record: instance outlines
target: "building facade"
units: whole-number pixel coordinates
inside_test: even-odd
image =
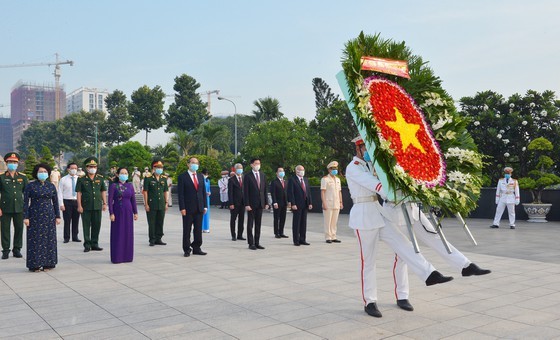
[[[66,111],[68,114],[82,111],[90,112],[94,110],[100,110],[107,113],[105,100],[110,93],[105,89],[90,88],[82,87],[69,93],[66,99],[67,106],[66,107]]]
[[[9,152],[13,151],[13,138],[12,133],[11,118],[0,117],[0,156],[7,154]],[[0,172],[2,169],[0,166]]]
[[[29,83],[19,82],[12,88],[11,97],[11,115],[12,139],[12,146],[17,150],[19,141],[23,133],[30,125],[34,121],[54,121],[56,118],[56,107],[55,103],[56,93],[55,85],[41,85]],[[62,86],[59,90],[59,109],[61,118],[66,115],[66,95]]]

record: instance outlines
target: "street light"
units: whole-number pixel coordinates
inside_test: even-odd
[[[94,122],[95,130],[95,155],[99,162],[98,151],[98,122]]]
[[[236,105],[232,100],[222,97],[218,96],[218,100],[225,100],[230,102],[233,104],[235,112],[234,115],[234,136],[235,134],[234,140],[234,144],[235,156],[236,158],[238,154],[237,139],[237,112]]]

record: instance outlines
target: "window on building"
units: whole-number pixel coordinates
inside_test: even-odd
[[[102,94],[98,94],[98,108],[99,110],[103,110],[103,96]]]
[[[89,111],[91,111],[95,109],[94,98],[94,94],[89,94]]]

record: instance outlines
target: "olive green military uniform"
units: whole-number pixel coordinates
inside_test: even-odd
[[[98,247],[98,241],[101,223],[103,202],[102,197],[102,192],[106,192],[107,190],[104,177],[97,173],[92,179],[89,175],[79,178],[76,184],[75,192],[81,192],[81,205],[83,209],[82,220],[84,239],[84,247],[87,249],[94,247]]]
[[[7,171],[0,175],[0,208],[2,211],[2,216],[0,217],[1,233],[1,243],[3,253],[9,253],[10,249],[11,228],[10,228],[12,220],[14,225],[13,250],[18,253],[22,247],[23,225],[23,192],[28,180],[26,176],[16,171],[13,176]]]
[[[149,229],[149,240],[150,244],[160,242],[164,234],[163,229],[164,220],[166,209],[166,199],[168,190],[167,179],[167,175],[161,175],[157,179],[155,174],[151,174],[151,176],[145,176],[143,184],[143,191],[147,192],[148,201],[144,203],[149,206],[149,210],[147,213],[147,217]]]

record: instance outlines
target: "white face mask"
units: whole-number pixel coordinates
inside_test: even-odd
[[[260,167],[260,163],[259,165],[255,165],[253,166],[253,170],[258,172],[259,171],[261,166]]]
[[[297,175],[301,177],[304,177],[305,173],[304,169],[303,171],[296,171]]]
[[[97,168],[89,168],[87,169],[89,174],[96,174],[97,170]]]
[[[75,169],[70,169],[69,172],[69,174],[73,176],[77,174],[77,170]]]

